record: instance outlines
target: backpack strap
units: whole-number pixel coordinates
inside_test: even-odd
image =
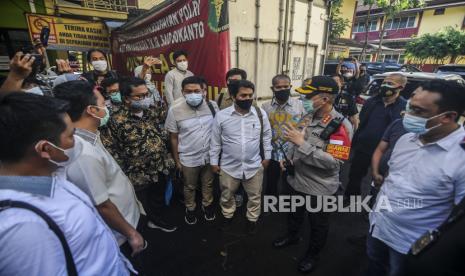
[[[217,104],[219,108],[221,108],[222,100],[223,102],[224,93],[220,93],[219,96],[218,101],[217,99]]]
[[[17,208],[26,209],[33,212],[42,218],[47,224],[49,228],[53,231],[60,241],[62,245],[64,251],[66,262],[67,271],[69,276],[76,276],[78,275],[74,260],[70,249],[65,237],[63,233],[59,227],[46,213],[34,206],[28,203],[20,201],[6,200],[2,200],[4,201],[0,201],[0,212],[5,210],[9,208]]]
[[[211,112],[213,117],[215,117],[216,113],[216,112],[211,102],[209,101],[207,101],[207,104]]]
[[[260,130],[260,155],[263,161],[264,160],[265,160],[264,150],[263,139],[264,134],[263,127],[263,115],[259,107],[255,106],[254,107],[255,109],[260,122],[261,129]]]

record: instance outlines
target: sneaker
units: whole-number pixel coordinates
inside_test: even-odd
[[[205,207],[203,206],[202,205],[202,209],[204,213],[204,216],[205,220],[210,221],[211,221],[215,220],[216,216],[212,205],[210,205]]]
[[[257,222],[247,221],[247,232],[249,235],[253,235],[257,233]]]
[[[234,218],[227,218],[223,217],[221,228],[223,231],[227,230],[231,227],[233,219]]]
[[[166,222],[160,219],[153,219],[148,221],[147,226],[152,229],[157,229],[161,230],[165,232],[174,232],[177,228],[177,227]]]
[[[187,209],[186,208],[185,221],[188,225],[193,225],[197,223],[197,219],[195,215],[195,210],[191,211]]]
[[[240,194],[235,194],[235,196],[236,208],[240,208],[242,206],[243,202],[243,196]]]

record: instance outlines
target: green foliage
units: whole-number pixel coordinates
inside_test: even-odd
[[[330,29],[330,39],[333,39],[338,38],[346,31],[349,26],[350,22],[350,20],[341,17],[341,14],[340,9],[343,3],[343,0],[336,0],[332,2],[330,24],[331,24]]]
[[[451,63],[457,62],[457,56],[465,56],[465,31],[461,31],[449,26],[440,32],[432,34],[425,34],[410,42],[406,46],[406,53],[408,58],[415,59],[419,64],[423,63],[428,59],[432,59],[436,61],[443,61],[447,58],[450,58]]]

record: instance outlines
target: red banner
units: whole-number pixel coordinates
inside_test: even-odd
[[[112,48],[113,64],[116,70],[127,75],[133,75],[134,68],[143,64],[144,56],[153,56],[159,58],[163,64],[152,66],[153,78],[159,90],[163,92],[163,83],[165,74],[176,66],[173,57],[173,52],[177,50],[183,50],[188,53],[189,69],[196,75],[205,77],[209,86],[208,93],[210,98],[214,97],[218,92],[226,86],[225,75],[230,66],[229,24],[228,13],[228,0],[178,0],[159,10],[145,15],[144,17],[129,23],[122,28],[112,33]]]

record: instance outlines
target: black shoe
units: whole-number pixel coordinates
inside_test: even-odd
[[[205,220],[210,221],[211,221],[215,220],[216,216],[212,205],[210,205],[205,207],[203,206],[202,205],[202,209],[204,213],[204,216]]]
[[[187,209],[186,208],[185,215],[185,222],[189,225],[193,225],[197,223],[197,219],[195,215],[195,210],[191,211]]]
[[[278,248],[283,248],[299,242],[300,240],[300,238],[296,236],[291,235],[287,235],[276,239],[273,243],[273,247]]]
[[[247,232],[249,235],[253,235],[257,233],[257,222],[249,221],[248,219],[247,224]]]
[[[315,269],[316,262],[316,258],[314,256],[310,255],[305,255],[307,256],[303,257],[299,263],[298,268],[299,271],[303,273],[308,273]]]
[[[224,231],[229,229],[231,227],[233,218],[227,218],[223,217],[221,229]]]
[[[178,228],[175,226],[171,225],[168,223],[160,219],[150,219],[147,224],[148,227],[152,229],[157,229],[161,230],[165,232],[173,232]]]

